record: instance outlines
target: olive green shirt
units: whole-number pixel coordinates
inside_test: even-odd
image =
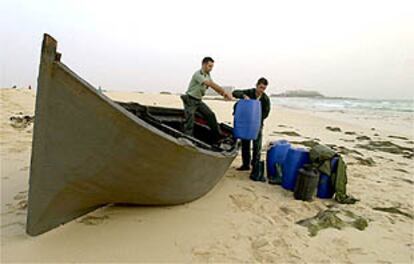
[[[201,100],[205,93],[208,87],[208,86],[202,83],[206,80],[212,80],[210,75],[209,73],[205,73],[200,69],[195,72],[192,77],[187,90],[186,94]]]

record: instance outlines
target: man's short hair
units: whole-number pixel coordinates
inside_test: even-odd
[[[202,61],[202,64],[206,64],[206,63],[210,62],[214,63],[214,60],[210,57],[204,57]]]
[[[257,81],[257,85],[262,84],[266,86],[268,85],[268,80],[266,78],[262,77]]]

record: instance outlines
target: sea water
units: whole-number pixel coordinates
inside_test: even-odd
[[[321,113],[331,119],[335,119],[347,122],[357,123],[363,126],[374,128],[382,128],[406,135],[413,135],[414,131],[414,98],[403,100],[378,100],[356,99],[319,98],[305,98],[283,97],[270,97],[274,107],[281,106],[289,108],[298,109]]]

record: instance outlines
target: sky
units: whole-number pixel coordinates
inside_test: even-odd
[[[212,74],[213,80],[220,85],[241,88],[252,88],[259,77],[265,77],[270,81],[267,93],[272,94],[294,89],[315,90],[329,96],[344,96],[371,99],[414,99],[414,1],[329,0],[279,1],[234,1],[230,0],[190,1],[179,0],[123,1],[44,1],[0,0],[0,87],[26,87],[30,85],[36,89],[41,43],[44,32],[52,35],[58,42],[58,49],[62,54],[62,62],[91,84],[107,90],[157,92],[162,91],[185,92],[192,74],[199,69],[204,56],[214,57],[215,64]]]

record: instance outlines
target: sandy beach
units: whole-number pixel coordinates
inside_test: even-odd
[[[353,205],[341,205],[332,200],[315,199],[312,203],[294,200],[292,193],[277,186],[250,181],[248,172],[239,172],[235,170],[241,163],[240,154],[214,189],[205,196],[193,202],[176,206],[157,207],[123,206],[111,205],[100,209],[37,237],[29,237],[25,232],[29,172],[33,123],[18,126],[9,119],[13,116],[34,115],[35,92],[21,89],[0,89],[1,103],[0,151],[1,183],[1,262],[197,262],[332,263],[414,263],[414,167],[412,150],[414,146],[414,124],[398,131],[395,125],[379,120],[374,123],[359,122],[354,118],[347,118],[346,113],[337,119],[334,114],[323,114],[273,105],[270,116],[265,122],[262,158],[264,158],[268,142],[286,138],[299,147],[314,142],[328,144],[340,152],[348,164],[348,192],[361,200]],[[330,228],[321,230],[311,237],[309,229],[295,222],[313,217],[325,209],[365,219],[369,225],[362,231],[349,225],[340,229]],[[134,101],[142,104],[183,108],[178,95],[119,92],[107,92],[107,96],[116,101]],[[206,100],[221,122],[232,122],[233,103],[219,100]],[[381,148],[380,144],[388,144],[390,148]]]

